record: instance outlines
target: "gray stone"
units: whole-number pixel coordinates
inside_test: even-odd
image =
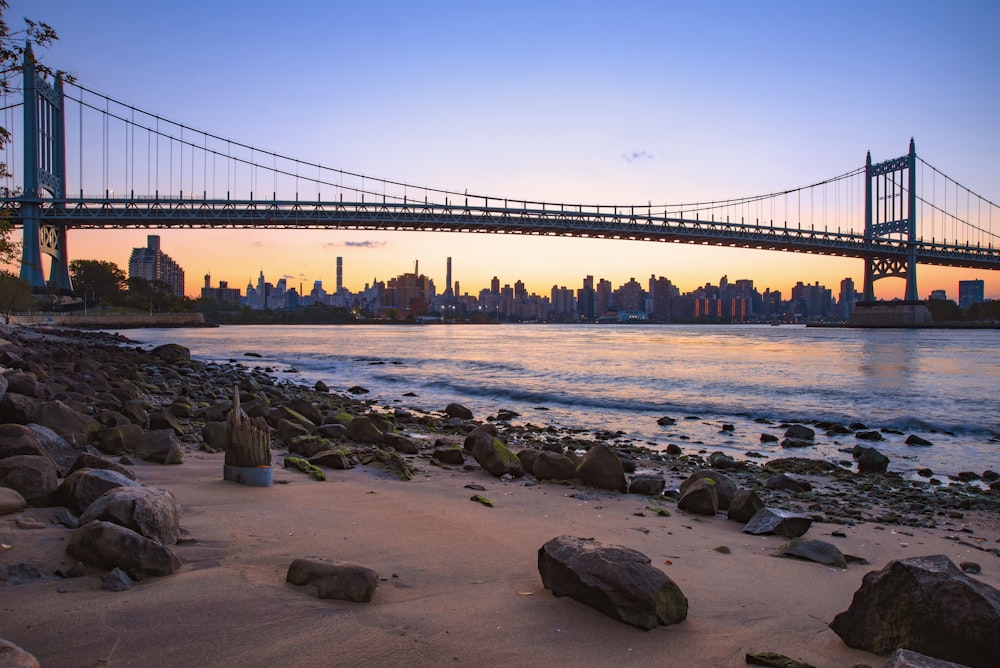
[[[117,472],[106,469],[80,469],[67,476],[59,486],[56,492],[56,497],[60,504],[82,513],[98,498],[107,491],[118,487],[133,486],[139,486],[137,482]]]
[[[996,668],[1000,630],[1000,591],[963,573],[944,554],[890,561],[883,569],[866,574],[848,609],[835,617],[829,626],[848,646],[880,654],[886,654],[901,647],[933,657],[975,668]]]
[[[661,495],[665,487],[666,482],[663,476],[650,474],[642,474],[632,478],[629,485],[629,493],[654,496]]]
[[[818,540],[801,541],[797,540],[781,545],[773,556],[793,557],[811,561],[838,568],[847,568],[847,561],[842,552],[835,546],[829,543]]]
[[[457,418],[463,420],[470,420],[474,419],[472,411],[463,405],[455,403],[450,403],[445,407],[444,412],[448,417]]]
[[[728,509],[727,514],[728,519],[743,523],[749,522],[752,517],[760,510],[765,507],[764,502],[756,492],[752,490],[740,489],[733,498]]]
[[[715,489],[718,502],[718,509],[723,511],[728,509],[730,504],[738,489],[736,483],[727,475],[718,471],[706,469],[701,469],[693,473],[681,483],[680,490],[682,494],[686,491],[689,486],[702,479],[709,478],[715,482]]]
[[[815,438],[815,430],[800,424],[792,424],[785,431],[784,436],[787,438],[810,441]]]
[[[104,427],[94,418],[76,411],[62,401],[55,400],[43,402],[37,405],[31,421],[49,428],[72,443],[83,445],[92,441]]]
[[[57,467],[48,456],[27,455],[19,455],[0,459],[0,486],[9,488],[18,492],[30,506],[43,506],[48,505],[59,484]]]
[[[775,534],[791,538],[798,538],[807,532],[811,525],[813,519],[809,516],[772,508],[766,507],[758,511],[744,527],[742,532],[754,535]]]
[[[524,470],[518,457],[498,437],[492,436],[487,430],[479,431],[472,448],[472,455],[483,469],[495,477],[499,477],[508,474],[519,478],[524,474]]]
[[[158,346],[150,351],[152,355],[167,363],[175,364],[181,362],[190,361],[190,350],[178,344],[169,343]]]
[[[94,469],[105,469],[114,471],[132,480],[136,480],[136,475],[130,468],[117,462],[109,460],[97,455],[87,452],[83,452],[78,456],[76,460],[70,468],[67,475],[81,469],[89,468]]]
[[[26,427],[33,433],[41,446],[56,465],[62,475],[67,474],[84,447],[72,443],[49,428],[39,424],[29,423]]]
[[[202,449],[211,453],[224,452],[226,447],[228,432],[227,423],[219,421],[207,421],[202,429]]]
[[[455,444],[448,444],[446,445],[439,445],[435,446],[432,452],[432,458],[443,464],[461,466],[464,462],[464,452],[462,448]]]
[[[79,518],[80,525],[95,519],[109,521],[132,530],[147,538],[153,539],[165,545],[172,545],[176,543],[180,533],[177,503],[172,493],[168,491],[144,486],[120,487],[109,490],[89,505]]]
[[[711,478],[702,478],[687,486],[682,493],[677,505],[678,509],[701,515],[714,516],[719,510],[718,498],[715,481]]]
[[[413,455],[419,453],[420,449],[416,441],[398,433],[385,433],[382,440],[383,444],[402,454],[408,454]]]
[[[604,443],[597,443],[590,448],[582,458],[577,468],[577,476],[584,484],[594,487],[607,490],[625,492],[627,488],[624,467],[620,459]]]
[[[17,491],[8,487],[0,486],[0,515],[5,515],[19,512],[27,506],[27,503],[23,496]]]
[[[376,570],[360,565],[346,562],[328,561],[315,558],[300,558],[294,560],[288,569],[285,581],[297,586],[315,585],[317,597],[321,599],[332,599],[359,602],[370,602],[376,590],[379,578]]]
[[[856,459],[859,473],[864,474],[876,474],[885,475],[890,459],[875,448],[868,448],[857,446],[854,449],[854,458]]]
[[[960,664],[931,657],[906,649],[898,649],[892,653],[883,668],[969,668]]]
[[[183,448],[174,431],[170,429],[143,432],[143,437],[137,446],[133,454],[140,459],[151,462],[163,464],[181,464],[183,460]]]
[[[137,445],[143,438],[143,428],[136,424],[131,423],[104,429],[98,441],[97,446],[101,452],[110,455],[119,455],[136,452]]]
[[[540,451],[534,459],[532,468],[534,476],[540,480],[574,480],[577,476],[576,463],[564,454],[558,452]]]
[[[765,481],[764,485],[767,489],[774,490],[783,490],[797,493],[802,492],[807,492],[812,490],[812,486],[808,481],[800,479],[785,473],[779,473],[770,477]]]
[[[40,664],[34,656],[19,646],[9,641],[0,639],[0,665],[4,668],[40,668]]]
[[[140,580],[150,576],[160,576],[172,574],[181,566],[181,561],[170,548],[143,536],[132,530],[113,523],[99,520],[93,520],[75,529],[66,550],[72,556],[82,561],[109,569],[119,567],[135,580]]]
[[[338,470],[346,470],[352,468],[350,460],[346,453],[340,450],[335,450],[331,449],[316,454],[309,458],[308,462],[316,466],[321,466]]]
[[[127,591],[134,585],[133,580],[120,568],[116,567],[104,575],[101,579],[102,585],[100,589],[114,592]]]
[[[348,440],[360,443],[375,444],[381,443],[383,435],[381,431],[376,428],[368,416],[358,416],[353,418],[347,426],[344,437]]]
[[[646,630],[683,621],[687,616],[688,602],[678,586],[664,573],[651,565],[651,561],[646,555],[627,547],[611,545],[605,546],[594,540],[561,535],[545,543],[538,551],[538,568],[544,587],[551,590],[556,597],[568,596],[617,620]]]

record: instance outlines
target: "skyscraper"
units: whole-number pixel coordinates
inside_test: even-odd
[[[150,281],[159,281],[167,285],[176,296],[184,296],[184,272],[177,263],[160,250],[160,237],[156,235],[147,235],[147,248],[133,248],[129,261],[128,270],[129,278],[140,278]]]
[[[964,308],[984,301],[985,289],[984,281],[980,279],[974,280],[965,280],[959,281],[959,306]]]

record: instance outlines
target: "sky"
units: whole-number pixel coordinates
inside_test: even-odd
[[[863,166],[867,150],[876,162],[904,155],[913,136],[919,156],[992,202],[1000,201],[1000,87],[998,83],[1000,2],[986,1],[726,1],[367,0],[363,2],[223,0],[11,0],[6,20],[13,26],[24,16],[51,24],[60,40],[37,56],[51,66],[68,71],[85,87],[185,125],[284,155],[364,174],[455,191],[551,202],[633,203],[705,201],[780,191],[824,180]],[[797,281],[822,283],[837,293],[843,277],[862,285],[863,261],[792,253],[593,239],[543,239],[448,233],[329,231],[71,231],[68,240],[70,259],[107,259],[125,268],[132,248],[145,245],[146,233],[160,234],[162,249],[185,269],[187,294],[197,297],[205,273],[239,288],[263,275],[309,291],[315,279],[334,288],[336,257],[343,257],[345,287],[354,291],[419,267],[444,291],[446,257],[463,292],[477,293],[496,275],[504,285],[523,280],[529,291],[547,295],[553,285],[579,288],[587,274],[619,284],[664,275],[684,292],[721,278],[754,280],[756,287],[789,291]],[[958,280],[983,278],[988,298],[1000,299],[1000,276],[996,272],[918,267],[920,296],[939,288],[956,300]],[[903,297],[904,281],[886,278],[875,283],[878,298]]]

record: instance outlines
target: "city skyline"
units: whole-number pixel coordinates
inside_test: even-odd
[[[429,186],[556,202],[638,203],[692,201],[779,191],[822,180],[860,166],[868,149],[875,161],[898,157],[913,135],[920,153],[970,188],[994,200],[1000,135],[991,115],[1000,104],[988,64],[1000,61],[1000,47],[988,34],[1000,11],[993,3],[969,2],[949,9],[929,2],[770,3],[760,7],[725,1],[696,6],[672,2],[574,3],[295,3],[279,12],[271,3],[144,3],[12,0],[8,17],[14,25],[24,16],[51,23],[61,40],[39,56],[52,66],[68,70],[84,85],[192,127],[330,166]],[[834,285],[846,276],[861,284],[863,261],[801,254],[642,242],[411,232],[154,230],[191,277],[207,273],[240,287],[259,270],[290,280],[335,282],[335,256],[351,258],[344,284],[355,292],[375,276],[388,277],[417,259],[426,267],[444,267],[446,257],[462,258],[465,271],[455,273],[462,285],[486,285],[493,275],[509,276],[542,291],[597,273],[617,284],[651,275],[669,276],[682,290],[692,290],[714,275],[752,276],[757,283],[786,293],[797,280]],[[123,265],[141,235],[133,231],[70,231],[69,259],[102,259]],[[954,295],[959,280],[985,279],[987,298],[1000,299],[1000,283],[988,272],[919,266],[918,285],[921,297],[938,288]],[[864,60],[888,39],[884,27],[907,33],[910,47],[889,91],[881,68]],[[904,281],[885,279],[875,284],[878,298],[900,298]]]

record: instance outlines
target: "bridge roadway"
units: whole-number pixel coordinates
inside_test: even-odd
[[[525,203],[520,207],[498,198],[505,206],[490,206],[490,199],[482,205],[408,202],[319,202],[264,200],[133,199],[79,198],[56,200],[46,198],[40,212],[41,223],[76,229],[323,229],[390,231],[419,231],[512,234],[669,242],[797,252],[859,258],[907,258],[906,240],[882,237],[868,240],[862,233],[773,226],[769,224],[706,220],[677,217],[645,207],[577,206]],[[921,264],[996,270],[1000,270],[1000,248],[971,246],[933,241],[915,242],[916,261]],[[20,198],[4,198],[0,210],[6,210],[14,227],[20,226]]]

